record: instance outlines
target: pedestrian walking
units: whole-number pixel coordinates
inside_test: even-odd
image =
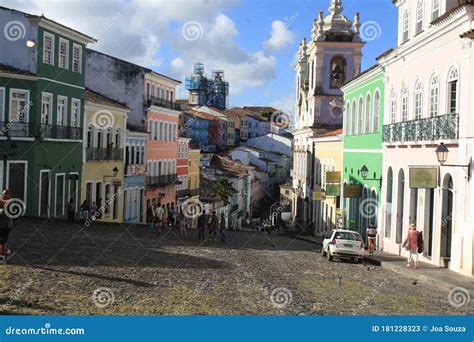
[[[226,228],[225,216],[224,213],[221,213],[220,222],[219,227],[220,241],[225,243],[226,241],[226,236],[225,232]]]
[[[169,225],[173,228],[175,227],[176,219],[176,212],[173,204],[169,212]]]
[[[419,233],[416,229],[416,226],[413,222],[409,227],[409,231],[405,240],[404,241],[402,246],[407,249],[409,253],[408,256],[407,260],[408,262],[406,266],[409,267],[411,266],[411,261],[414,261],[415,267],[416,268],[418,268],[418,259],[419,247],[418,243],[419,237]]]
[[[371,255],[373,255],[375,248],[376,239],[377,235],[377,231],[376,226],[374,222],[371,222],[368,227],[367,231],[368,243],[368,253]]]
[[[198,220],[197,225],[198,223],[198,235],[199,241],[204,241],[205,239],[205,228],[207,223],[207,219],[206,210],[203,210],[203,211],[199,217]]]
[[[92,220],[92,217],[96,216],[97,211],[97,207],[96,202],[93,202],[91,206],[90,207],[90,217]]]
[[[216,214],[216,212],[214,209],[210,217],[209,231],[209,235],[208,237],[210,241],[212,235],[213,242],[214,241],[216,241],[217,233],[217,232],[219,228],[219,220]]]
[[[152,204],[151,202],[147,209],[147,217],[148,227],[152,230],[156,229],[155,228],[155,210],[156,204],[153,202]]]
[[[178,217],[178,223],[180,230],[180,235],[183,240],[186,240],[187,238],[187,228],[189,228],[188,225],[189,224],[188,219],[182,214],[184,213],[180,213]]]
[[[90,207],[87,200],[84,200],[80,207],[80,217],[83,222],[85,222],[89,220]]]
[[[164,224],[164,211],[165,213],[164,205],[162,206],[161,207],[159,202],[155,210],[155,217],[156,233],[157,237],[159,237],[161,233],[161,229],[163,224]]]
[[[6,208],[7,203],[11,198],[11,192],[9,189],[5,189],[2,194],[2,197],[0,201],[0,260],[1,258],[4,262],[8,256],[11,252],[7,244],[10,233],[13,226],[13,222],[12,218],[8,217],[5,211],[5,206]]]
[[[169,223],[169,216],[168,209],[164,204],[162,207],[163,211],[162,212],[162,225],[163,227],[167,227]]]
[[[72,223],[74,222],[75,208],[74,200],[71,198],[67,204],[66,203],[67,215],[68,217],[67,222],[71,222]]]

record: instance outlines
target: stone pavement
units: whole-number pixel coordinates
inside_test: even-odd
[[[467,301],[461,306],[453,305],[448,292],[435,286],[429,281],[414,282],[412,278],[401,275],[385,268],[345,261],[330,262],[320,254],[318,246],[286,235],[266,235],[254,232],[227,232],[228,243],[198,241],[196,230],[191,230],[186,241],[180,240],[178,230],[164,230],[158,239],[155,232],[143,226],[110,224],[85,226],[78,223],[70,224],[59,221],[21,219],[12,231],[9,243],[14,254],[6,265],[0,265],[0,314],[67,315],[363,315],[474,315],[474,301]]]
[[[470,292],[472,298],[474,298],[474,277],[468,277],[452,271],[446,268],[442,268],[421,262],[419,264],[419,268],[410,267],[406,267],[407,261],[405,257],[387,253],[382,251],[376,251],[373,256],[366,256],[366,262],[375,265],[385,268],[411,279],[429,282],[441,289],[448,291],[454,288],[459,287],[466,289]],[[322,246],[323,237],[319,236],[315,237],[311,236],[297,236],[297,238],[311,242],[320,247]]]

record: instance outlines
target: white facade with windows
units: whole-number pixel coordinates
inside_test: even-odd
[[[474,275],[473,233],[474,221],[473,205],[474,181],[468,178],[468,172],[472,167],[471,159],[474,148],[474,120],[472,115],[474,108],[474,61],[473,32],[474,5],[451,0],[435,1],[401,0],[394,2],[399,11],[399,47],[380,56],[378,61],[385,70],[386,97],[385,108],[388,114],[384,120],[384,146],[382,212],[383,236],[381,240],[383,250],[393,253],[403,254],[402,244],[410,223],[415,223],[424,236],[425,246],[422,261],[438,266],[445,266],[455,271],[468,275]],[[416,189],[410,175],[426,167],[437,174],[436,186],[424,186]],[[439,143],[444,143],[449,149],[448,159],[444,166],[439,164],[435,151]]]

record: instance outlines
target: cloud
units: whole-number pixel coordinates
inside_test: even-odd
[[[3,0],[2,5],[34,14],[42,14],[51,19],[99,39],[98,43],[88,46],[91,48],[143,66],[149,67],[181,80],[192,73],[194,63],[201,62],[205,64],[206,70],[209,75],[214,67],[225,69],[226,80],[230,82],[231,94],[239,93],[248,87],[254,87],[264,84],[275,77],[277,64],[276,58],[261,51],[248,51],[236,42],[236,38],[239,34],[237,24],[224,13],[240,0],[165,0],[143,1],[134,0],[80,1],[25,0],[20,2],[16,0]],[[183,35],[183,25],[194,23],[194,29],[203,30],[196,37]],[[280,46],[287,43],[290,38],[284,29],[282,43],[276,38],[270,38],[271,46]],[[279,23],[271,31],[282,32]]]
[[[293,43],[295,41],[295,37],[294,33],[289,30],[286,23],[280,20],[275,20],[272,24],[271,36],[268,40],[264,42],[264,47],[273,50],[282,50]]]

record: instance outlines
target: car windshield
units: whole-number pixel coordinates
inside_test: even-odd
[[[348,240],[360,241],[361,239],[360,235],[356,233],[348,232],[337,232],[335,236],[335,239]]]

